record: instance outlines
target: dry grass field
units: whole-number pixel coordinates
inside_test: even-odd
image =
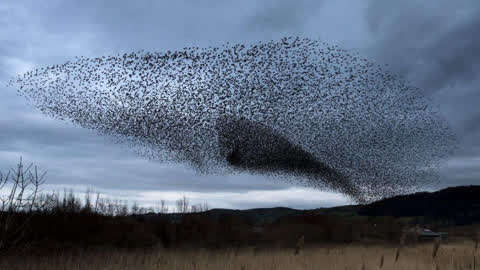
[[[223,250],[219,251],[203,250],[168,250],[162,249],[146,251],[106,250],[68,252],[54,256],[7,256],[2,258],[0,262],[0,269],[19,270],[78,270],[82,269],[89,270],[137,270],[146,269],[150,270],[169,269],[199,270],[204,269],[286,269],[336,269],[340,270],[353,269],[474,269],[474,253],[477,255],[476,269],[480,269],[478,258],[480,254],[480,249],[475,250],[473,242],[466,241],[451,243],[441,244],[434,259],[433,255],[434,244],[430,243],[401,248],[396,262],[397,247],[392,246],[368,245],[347,245],[323,247],[305,247],[295,256],[295,248],[289,249],[272,249],[246,248],[239,250]]]

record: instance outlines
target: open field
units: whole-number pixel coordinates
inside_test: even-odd
[[[243,210],[219,209],[208,209],[207,205],[191,206],[186,196],[177,201],[177,211],[171,213],[162,202],[158,209],[143,209],[134,203],[130,210],[125,203],[104,199],[98,194],[93,197],[88,189],[83,200],[72,193],[37,193],[42,181],[31,174],[25,174],[20,163],[17,173],[11,175],[32,175],[28,184],[23,177],[3,178],[3,184],[8,186],[0,208],[0,270],[57,269],[113,270],[144,269],[341,269],[474,269],[480,235],[479,187],[464,187],[450,188],[430,194],[422,193],[391,198],[368,205],[355,205],[307,210],[298,210],[280,207]],[[425,229],[445,233],[448,243],[437,237],[433,242],[426,243],[420,233]],[[32,183],[31,195],[25,187]],[[443,201],[448,204],[436,203]]]
[[[337,245],[318,247],[305,247],[298,255],[294,255],[294,249],[273,249],[243,248],[239,250],[232,249],[215,251],[202,249],[196,250],[178,250],[152,249],[147,251],[135,250],[95,250],[74,252],[70,251],[53,256],[21,256],[15,255],[3,257],[0,262],[0,269],[20,270],[61,270],[82,269],[89,270],[100,269],[104,270],[163,269],[183,269],[187,270],[214,269],[320,269],[451,269],[473,269],[474,253],[477,257],[476,269],[480,269],[478,258],[480,254],[480,249],[475,250],[473,242],[467,241],[441,244],[434,259],[432,255],[434,247],[432,243],[419,244],[414,246],[405,247],[400,250],[398,261],[394,262],[398,247],[375,245],[368,246],[355,244],[349,245]]]

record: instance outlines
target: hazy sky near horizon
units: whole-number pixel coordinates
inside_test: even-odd
[[[441,187],[480,183],[480,38],[476,33],[480,27],[480,2],[439,0],[373,1],[325,0],[313,1],[228,1],[224,0],[198,1],[65,1],[55,0],[41,1],[3,0],[0,5],[0,170],[5,170],[15,165],[20,156],[48,171],[48,189],[72,188],[80,192],[90,187],[120,199],[136,200],[145,204],[158,199],[173,201],[183,195],[198,203],[206,201],[213,207],[243,208],[285,206],[296,208],[324,207],[349,203],[341,194],[328,193],[276,181],[267,177],[252,175],[220,176],[198,176],[190,169],[180,166],[166,165],[142,159],[126,146],[115,144],[108,138],[98,136],[95,132],[76,127],[69,123],[47,118],[31,107],[11,88],[6,88],[6,81],[11,77],[37,67],[63,63],[77,56],[96,57],[140,50],[155,51],[175,50],[190,46],[208,47],[231,43],[248,43],[270,40],[292,35],[322,40],[355,50],[381,64],[387,64],[392,71],[405,77],[412,85],[420,87],[424,93],[439,109],[457,135],[459,143],[459,149],[441,170]]]

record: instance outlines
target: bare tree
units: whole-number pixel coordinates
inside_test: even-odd
[[[86,213],[92,213],[93,208],[92,204],[91,195],[93,192],[94,191],[90,188],[87,188],[86,192],[85,193],[85,203],[83,207],[82,211]]]
[[[80,199],[76,197],[72,189],[71,188],[67,194],[67,192],[66,188],[64,191],[63,203],[62,207],[65,212],[70,213],[79,213],[82,209],[82,203]]]
[[[100,192],[97,192],[95,200],[94,212],[94,213],[98,214],[99,212],[100,195]]]
[[[198,213],[205,212],[209,210],[209,206],[208,206],[207,202],[203,202],[205,203],[201,203],[193,205],[190,207],[190,211],[193,213]]]
[[[201,205],[199,204],[195,204],[197,205],[192,205],[190,208],[190,212],[195,213],[200,213],[201,211]]]
[[[204,212],[208,211],[210,209],[208,204],[209,203],[205,202],[202,204],[202,210],[200,211]]]
[[[56,193],[52,193],[50,194],[39,194],[33,207],[36,211],[44,213],[50,213],[56,210],[59,205],[59,201],[58,197]]]
[[[11,169],[6,174],[0,173],[0,202],[0,250],[4,250],[17,245],[22,241],[33,211],[37,210],[38,202],[37,202],[40,187],[45,181],[46,172],[39,174],[37,166],[30,165],[25,168],[21,156],[20,160],[16,167]]]
[[[123,201],[119,201],[118,204],[118,210],[116,211],[116,215],[119,216],[127,216],[129,214],[127,202]]]
[[[101,215],[108,215],[107,200],[108,199],[102,198],[101,198],[99,193],[97,193],[96,206],[96,212]]]
[[[185,197],[187,196],[183,196],[182,198],[177,200],[176,202],[177,212],[180,213],[188,213],[190,211],[190,207],[189,200]]]
[[[168,213],[169,212],[169,208],[168,205],[167,205],[165,200],[160,200],[160,204],[156,203],[156,206],[157,210],[156,208],[157,213],[164,214]]]
[[[131,214],[136,215],[140,213],[140,207],[136,201],[135,201],[132,206],[131,209]]]
[[[107,198],[105,201],[106,203],[107,211],[107,215],[110,216],[115,216],[115,207],[113,202],[112,199]]]

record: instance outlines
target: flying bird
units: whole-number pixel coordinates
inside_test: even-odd
[[[401,78],[353,52],[309,38],[287,37],[280,40],[206,48],[192,47],[166,52],[150,52],[140,51],[127,54],[92,58],[80,57],[60,65],[38,68],[14,78],[10,82],[43,113],[58,119],[67,119],[79,126],[97,131],[137,148],[142,156],[153,158],[161,162],[175,162],[187,164],[201,173],[211,174],[245,172],[267,175],[320,189],[341,192],[358,203],[412,191],[433,183],[438,179],[438,166],[453,152],[455,137],[445,120],[422,95],[421,90],[410,85]]]

